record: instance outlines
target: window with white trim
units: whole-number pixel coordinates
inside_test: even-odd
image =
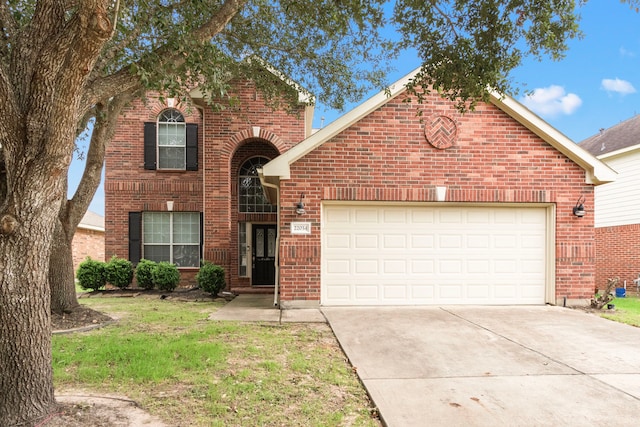
[[[167,109],[162,112],[158,118],[157,147],[158,169],[170,169],[185,170],[186,166],[186,126],[184,117],[178,110],[172,109]]]
[[[157,262],[168,261],[179,267],[200,267],[200,213],[196,212],[142,212],[142,254],[143,258]]]

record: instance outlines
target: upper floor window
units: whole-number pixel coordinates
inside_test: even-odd
[[[264,195],[263,190],[257,171],[257,169],[269,162],[269,159],[264,157],[253,157],[244,162],[240,168],[239,173],[239,212],[244,213],[262,213],[277,212],[277,207],[269,203]]]
[[[158,117],[157,122],[148,122],[144,124],[144,168],[150,170],[160,169],[167,170],[186,170],[191,171],[198,170],[198,125],[191,123],[186,123],[183,114],[175,109],[166,109]]]
[[[186,167],[186,129],[184,117],[180,112],[174,109],[169,109],[162,112],[158,119],[157,138],[158,158],[158,169],[179,169],[184,170]]]

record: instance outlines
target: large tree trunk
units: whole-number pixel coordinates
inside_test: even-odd
[[[47,268],[54,222],[57,211],[49,206],[58,206],[62,192],[59,178],[46,179],[39,173],[32,178],[27,177],[12,188],[13,192],[8,198],[10,207],[0,214],[0,258],[4,263],[0,271],[0,424],[9,426],[27,425],[50,412],[55,403],[52,379],[51,356],[51,326],[49,310],[50,294],[47,279]]]
[[[49,262],[49,268],[48,277],[51,294],[51,312],[59,314],[64,313],[70,313],[79,306],[76,294],[73,265],[72,240],[75,233],[67,231],[63,225],[59,217],[56,221],[52,244],[52,249]]]
[[[104,44],[112,34],[113,29],[106,10],[112,2],[105,0],[86,0],[73,3],[73,9],[65,9],[72,3],[56,1],[37,1],[30,24],[23,28],[14,24],[6,6],[0,6],[0,13],[8,25],[5,31],[18,36],[6,46],[11,46],[10,65],[0,67],[0,116],[0,136],[6,169],[2,176],[4,197],[0,201],[0,259],[3,263],[0,269],[0,424],[4,426],[32,425],[51,411],[55,404],[51,362],[50,290],[48,280],[48,270],[53,232],[64,194],[64,186],[73,150],[76,126],[83,112],[79,109],[87,79]]]

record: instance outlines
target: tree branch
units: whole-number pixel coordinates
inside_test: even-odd
[[[67,230],[72,231],[77,227],[88,207],[100,183],[106,149],[114,134],[118,118],[125,104],[134,97],[130,93],[114,97],[106,104],[100,104],[96,106],[95,122],[86,159],[84,171],[78,187],[71,200],[67,201],[66,208],[60,218]]]
[[[81,111],[86,111],[93,105],[115,95],[138,90],[142,85],[137,76],[130,74],[130,64],[108,76],[98,78],[91,83],[82,102]],[[227,0],[209,20],[199,28],[192,32],[192,37],[195,41],[206,42],[221,32],[229,22],[242,8],[248,0]],[[135,63],[136,64],[143,64],[147,57],[152,55],[164,58],[164,61],[174,63],[176,68],[185,62],[184,57],[166,45],[162,45]]]

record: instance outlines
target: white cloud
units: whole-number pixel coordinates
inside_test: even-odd
[[[556,116],[560,114],[569,115],[575,112],[581,106],[582,101],[578,95],[571,93],[566,93],[563,87],[556,85],[552,85],[545,88],[537,88],[530,94],[522,98],[521,102],[530,109],[541,116]]]
[[[627,49],[623,46],[622,45],[619,49],[620,56],[624,57],[628,57],[632,58],[636,56],[635,52],[631,51]]]
[[[616,78],[617,79],[603,79],[601,83],[601,88],[609,92],[614,92],[625,95],[637,92],[634,86],[630,82]]]

